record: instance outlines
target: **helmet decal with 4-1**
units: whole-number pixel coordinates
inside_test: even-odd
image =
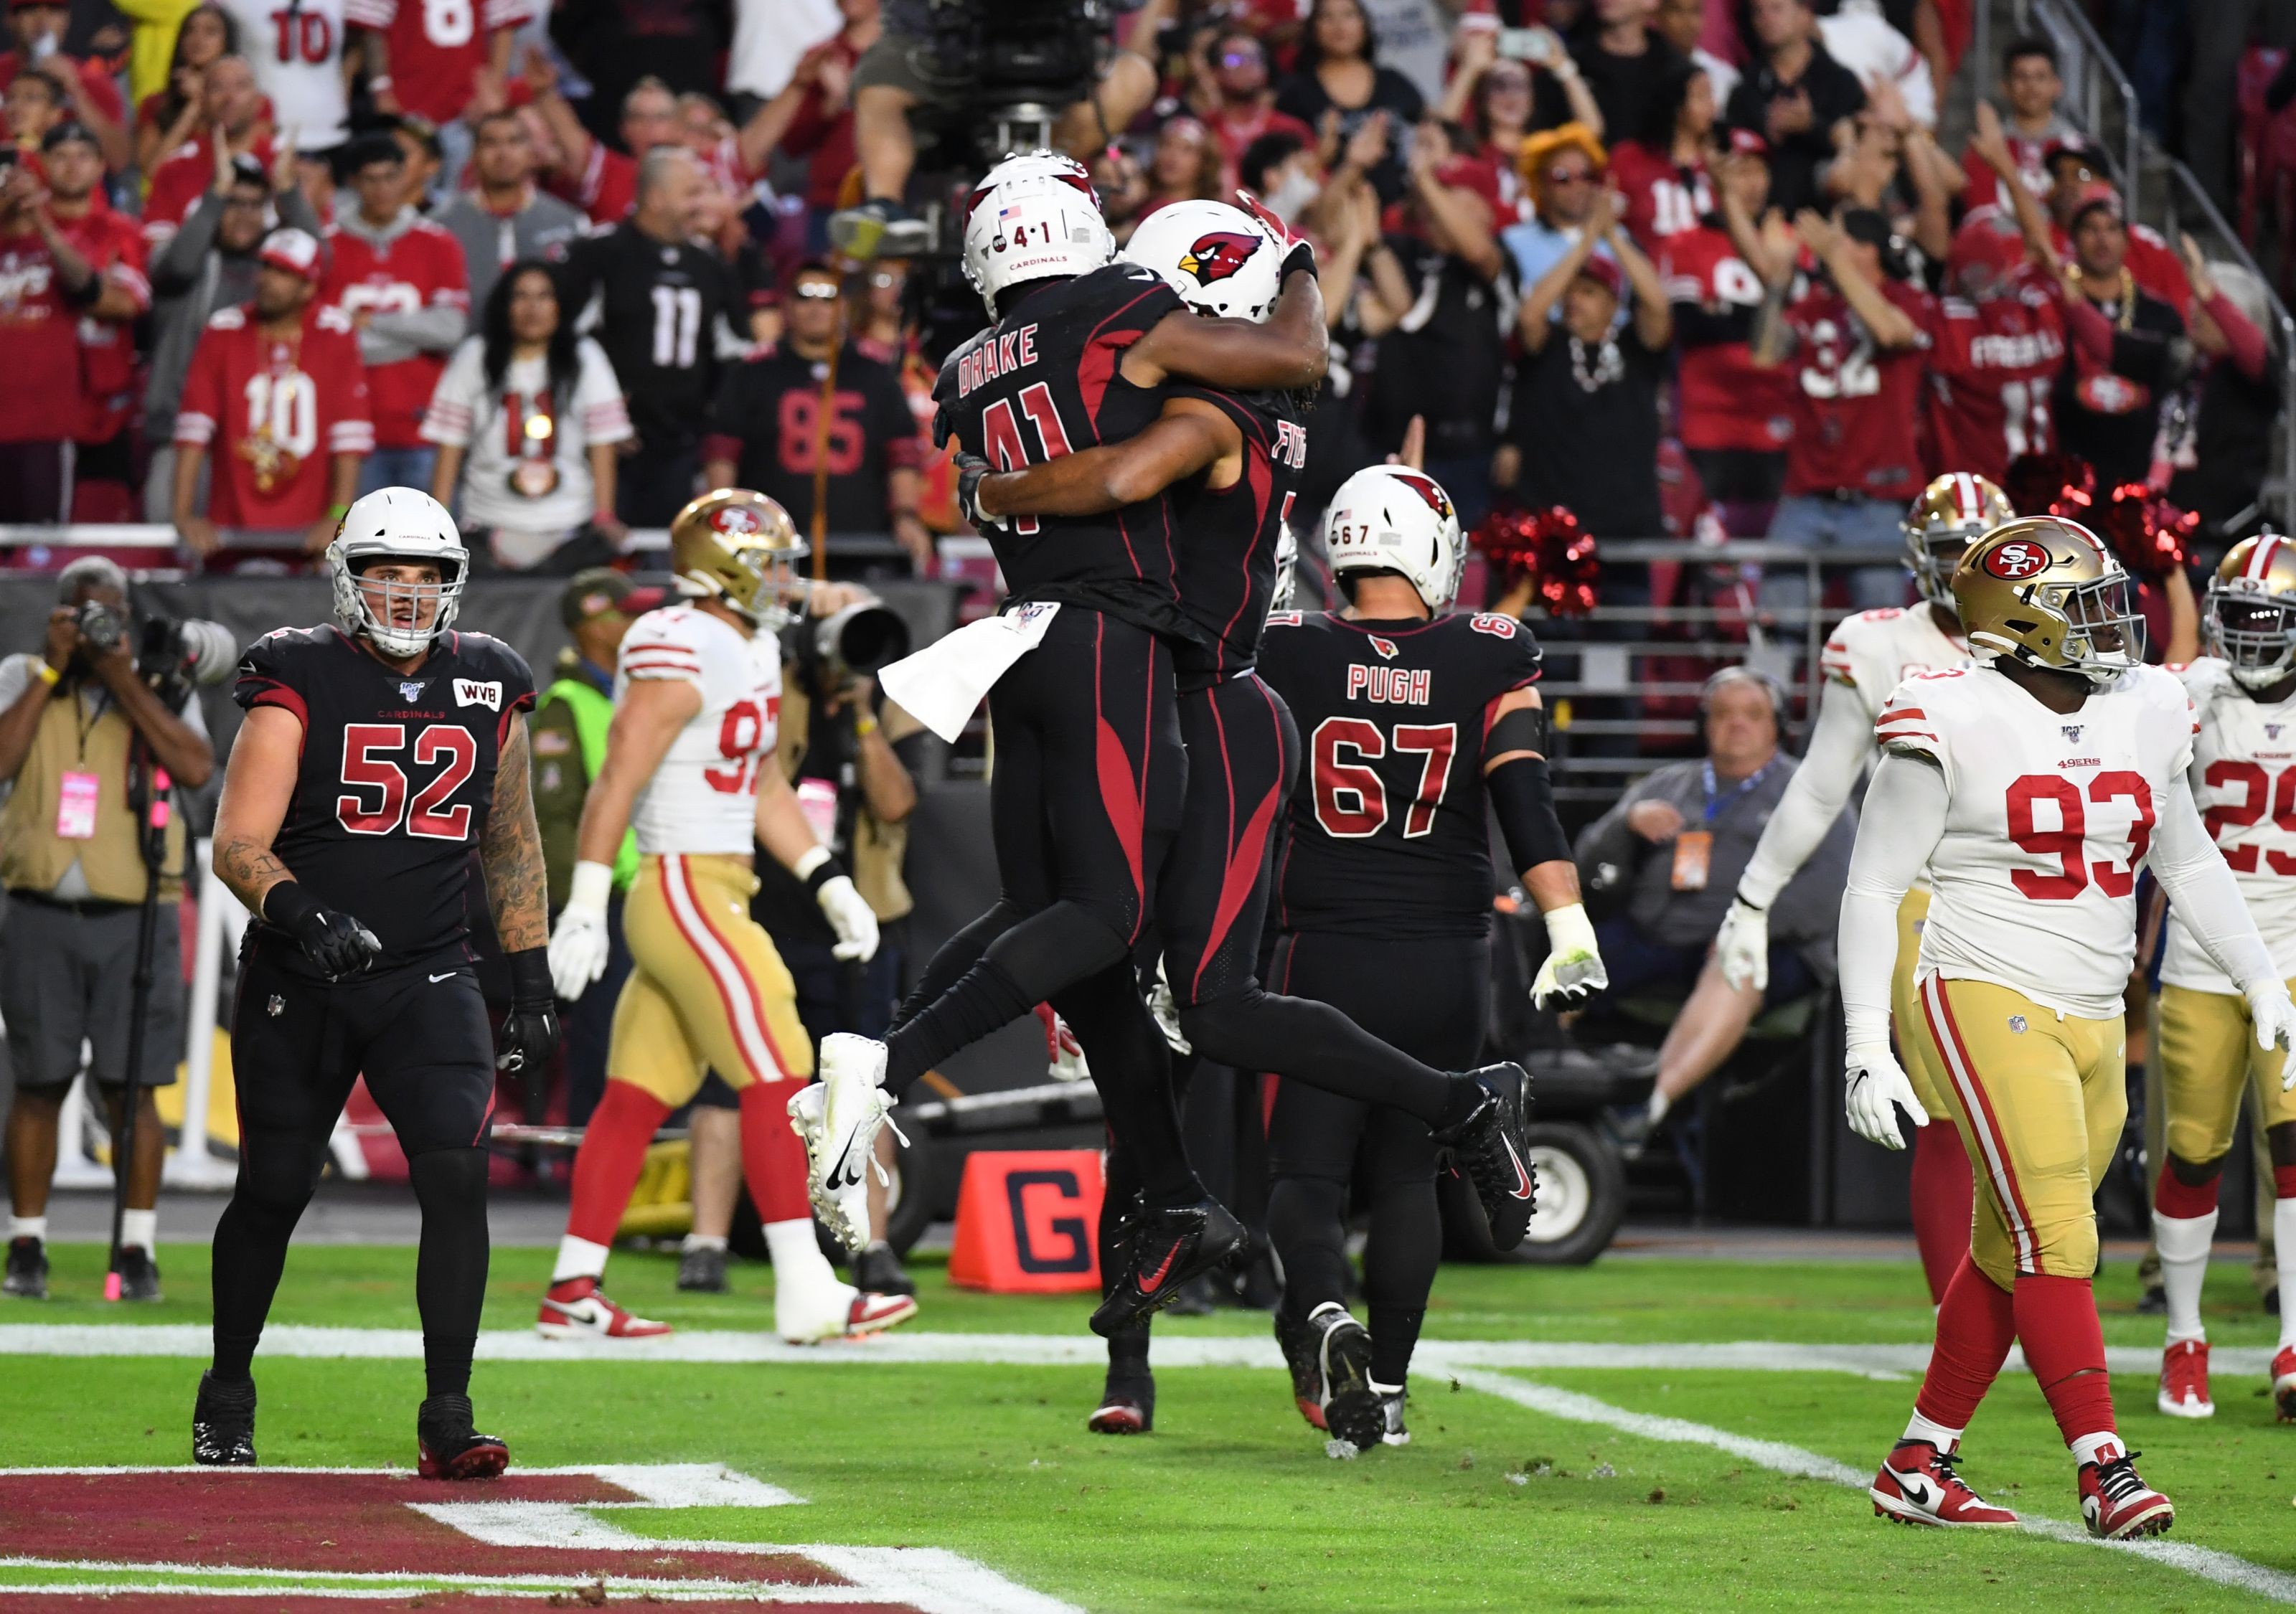
[[[1280,291],[1285,247],[1248,212],[1223,202],[1198,200],[1172,203],[1143,220],[1127,244],[1122,258],[1158,273],[1189,307],[1201,315],[1261,322],[1270,315]]]
[[[1447,610],[1456,596],[1464,561],[1464,548],[1455,508],[1440,485],[1423,472],[1406,467],[1382,464],[1365,468],[1350,476],[1335,493],[1324,517],[1327,557],[1336,578],[1374,570],[1397,573],[1409,581],[1432,615]]]
[[[791,608],[803,600],[806,586],[795,565],[810,553],[783,506],[767,496],[747,489],[720,487],[693,500],[677,513],[671,525],[672,565],[681,591],[690,596],[717,598],[758,627],[775,632],[791,619]]]
[[[421,655],[435,639],[452,629],[469,571],[469,553],[449,511],[429,495],[414,488],[392,486],[364,496],[348,507],[324,556],[331,575],[333,616],[345,634],[364,636],[384,655],[401,658]],[[387,562],[431,564],[439,575],[436,584],[366,578],[363,575],[370,567]]]
[[[2134,604],[2132,578],[2094,534],[2076,522],[2052,515],[2014,520],[1985,535],[1965,551],[1951,579],[1956,606],[1972,650],[1982,657],[2079,674],[2101,685],[2112,683],[2142,660],[2144,625]]]
[[[1949,610],[1954,608],[1951,575],[1964,551],[1986,532],[2015,519],[2015,512],[2002,489],[1984,477],[1967,472],[1948,472],[1933,479],[1912,502],[1901,524],[1908,565],[1923,599]]]
[[[2203,613],[2203,633],[2210,645],[2229,664],[2234,678],[2250,691],[2264,690],[2296,671],[2296,541],[2268,531],[2242,541],[2228,553],[2208,585]]]
[[[991,319],[1000,318],[999,298],[1010,288],[1039,280],[1075,277],[1105,266],[1116,257],[1115,242],[1091,188],[1066,171],[1033,171],[1005,178],[976,193],[964,232],[963,265],[966,278],[981,297]]]

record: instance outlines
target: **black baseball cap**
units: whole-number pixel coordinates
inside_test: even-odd
[[[76,119],[66,119],[51,128],[41,141],[42,152],[52,152],[62,144],[75,141],[82,143],[100,151],[100,145],[96,138],[85,124]]]

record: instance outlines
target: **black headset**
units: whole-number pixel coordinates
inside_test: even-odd
[[[1719,668],[1704,681],[1698,694],[1698,708],[1702,724],[1710,714],[1713,698],[1719,690],[1733,683],[1751,682],[1758,684],[1769,699],[1780,750],[1790,750],[1791,697],[1783,681],[1767,670],[1743,664],[1734,664]]]

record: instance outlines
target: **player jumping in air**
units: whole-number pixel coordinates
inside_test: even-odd
[[[812,1073],[813,1057],[787,968],[748,907],[756,889],[753,843],[808,884],[837,937],[837,956],[865,961],[879,945],[875,915],[813,832],[775,757],[781,694],[780,627],[807,549],[778,503],[750,490],[719,489],[687,504],[671,525],[672,563],[686,602],[649,612],[631,627],[619,651],[614,714],[605,761],[583,805],[570,894],[549,949],[559,996],[577,998],[605,968],[612,858],[633,827],[642,862],[623,919],[634,967],[615,1007],[604,1093],[574,1164],[568,1226],[537,1326],[547,1337],[635,1338],[669,1332],[617,1307],[599,1287],[611,1244],[657,1129],[716,1069],[739,1094],[743,1167],[775,1268],[775,1330],[794,1343],[877,1331],[914,1315],[913,1298],[862,1293],[839,1282],[816,1242],[808,1201],[804,1152],[786,1118],[791,1091]]]
[[[327,552],[335,589],[333,625],[274,632],[248,648],[234,693],[248,716],[231,752],[213,842],[216,873],[258,919],[247,931],[231,1032],[241,1134],[237,1184],[213,1238],[214,1353],[193,1410],[193,1459],[202,1464],[253,1465],[256,1392],[250,1369],[295,1226],[329,1158],[329,1139],[353,1084],[362,1075],[406,1154],[422,1221],[415,1281],[427,1389],[416,1420],[422,1476],[467,1479],[501,1473],[508,1456],[502,1439],[475,1432],[468,1385],[488,1266],[487,1144],[497,1068],[514,1072],[547,1059],[557,1036],[549,971],[545,864],[531,804],[526,713],[535,702],[531,675],[519,655],[494,638],[453,630],[470,559],[447,511],[422,492],[392,487],[361,498],[348,510]],[[476,849],[513,995],[496,1049],[463,924],[472,850]]]
[[[1959,1438],[2016,1340],[2074,1457],[2079,1504],[2092,1534],[2115,1539],[2161,1533],[2174,1521],[2172,1503],[2140,1479],[2116,1428],[2092,1282],[2099,1249],[2093,1195],[2119,1142],[2126,1112],[2122,999],[2136,950],[2136,881],[2148,861],[2200,947],[2244,996],[2259,1045],[2287,1046],[2296,1008],[2197,809],[2187,775],[2200,724],[2174,676],[2144,665],[2128,575],[2087,529],[2048,516],[2009,521],[1968,548],[1953,576],[1954,594],[1976,666],[1909,677],[1888,701],[1875,726],[1883,753],[1860,823],[1839,928],[1849,1120],[1868,1140],[1902,1149],[1898,1110],[1926,1127],[1922,1102],[1890,1048],[1890,985],[1904,896],[1926,866],[1933,893],[1915,971],[1919,1020],[1904,1030],[1934,1065],[1980,1185],[1971,1249],[1943,1296],[1932,1355],[1910,1422],[1870,1487],[1877,1514],[1935,1526],[2005,1526],[2016,1516],[1980,1499],[1955,1472]]]

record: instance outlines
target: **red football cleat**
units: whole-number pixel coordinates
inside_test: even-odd
[[[914,1296],[858,1291],[849,1305],[845,1331],[846,1338],[858,1338],[895,1326],[915,1315],[919,1307]]]
[[[2284,1422],[2296,1422],[2296,1348],[2281,1347],[2271,1362],[2272,1390],[2279,1421]]]
[[[554,1339],[636,1339],[667,1335],[672,1331],[670,1325],[634,1316],[604,1296],[596,1277],[581,1277],[554,1283],[541,1302],[537,1327],[541,1335]]]
[[[2157,1398],[2158,1408],[2164,1415],[2195,1420],[2211,1417],[2215,1410],[2210,1393],[2208,1369],[2210,1346],[2204,1341],[2188,1340],[2172,1342],[2165,1348]]]
[[[2163,1534],[2173,1525],[2174,1509],[2169,1498],[2144,1484],[2133,1468],[2134,1454],[2109,1446],[2099,1452],[2099,1462],[2079,1465],[2078,1479],[2082,1512],[2091,1534],[2105,1539],[2119,1540]]]
[[[1955,1467],[1959,1454],[1942,1454],[1928,1440],[1900,1440],[1881,1467],[1869,1491],[1876,1514],[1899,1522],[1944,1528],[2006,1528],[2019,1522],[2013,1512],[1985,1503],[1959,1478]]]

